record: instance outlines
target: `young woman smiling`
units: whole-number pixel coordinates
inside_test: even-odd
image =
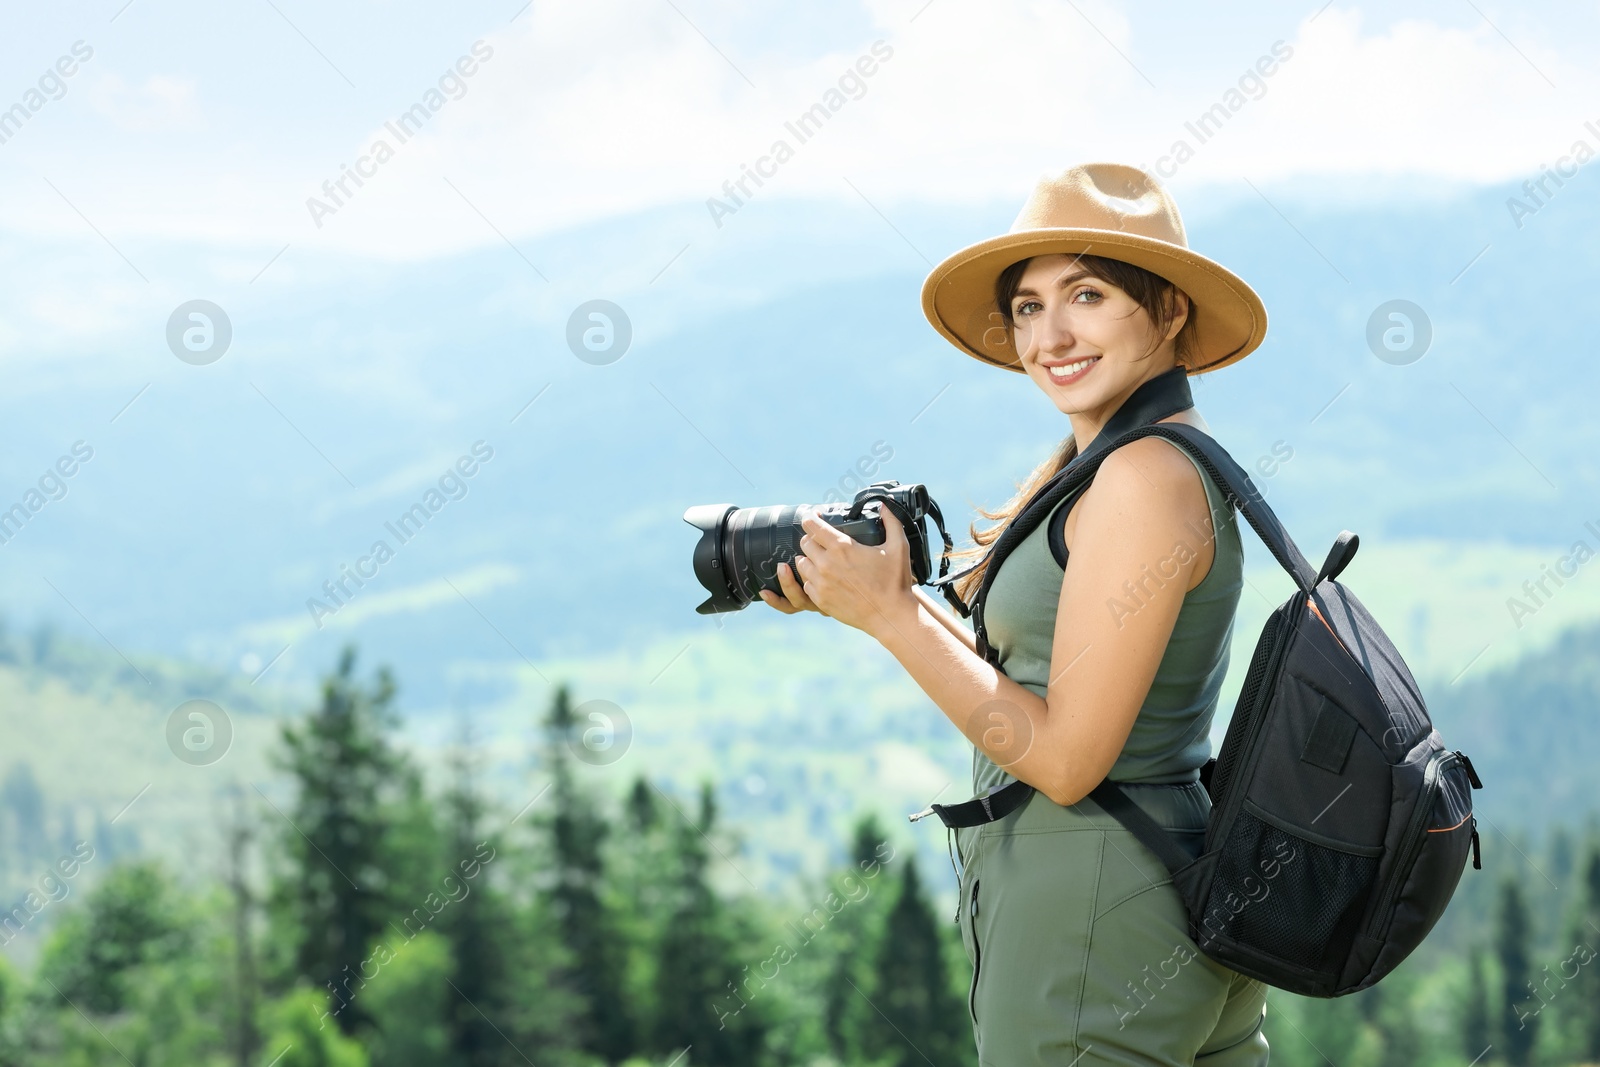
[[[784,597],[762,597],[783,613],[813,610],[874,636],[973,744],[973,786],[980,795],[1019,778],[1035,790],[1003,818],[957,831],[961,935],[973,971],[969,1001],[980,1063],[1006,1067],[1107,1064],[1266,1064],[1265,987],[1200,954],[1187,932],[1187,914],[1163,864],[1086,795],[1107,776],[1198,856],[1211,801],[1200,781],[1241,587],[1241,544],[1232,508],[1187,453],[1165,440],[1147,436],[1109,454],[1086,492],[1019,542],[992,580],[983,615],[998,667],[979,653],[973,632],[913,581],[903,529],[885,508],[886,544],[868,547],[810,516],[794,568],[779,566]],[[1250,287],[1224,268],[1188,249],[1177,207],[1154,179],[1136,167],[1085,164],[1040,182],[1009,232],[960,250],[934,269],[922,292],[932,325],[968,355],[1026,375],[1071,425],[1071,434],[1029,477],[960,555],[977,556],[992,544],[1038,488],[1082,451],[1109,443],[1096,438],[1136,392],[1135,410],[1208,430],[1189,400],[1187,378],[1240,360],[1265,337],[1266,312]],[[983,578],[986,556],[956,583],[967,602]],[[1066,550],[1064,566],[1050,547],[1054,536]]]

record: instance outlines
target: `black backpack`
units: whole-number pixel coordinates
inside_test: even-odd
[[[1442,914],[1459,880],[1470,849],[1475,869],[1482,865],[1470,791],[1482,785],[1467,756],[1447,747],[1429,717],[1422,695],[1398,652],[1357,598],[1336,579],[1357,551],[1357,535],[1341,531],[1320,571],[1314,571],[1246,474],[1214,439],[1188,424],[1149,424],[1131,430],[1071,464],[1035,494],[996,543],[972,611],[979,653],[999,667],[982,624],[982,604],[1005,552],[1086,488],[1109,452],[1142,436],[1161,435],[1189,452],[1250,524],[1298,587],[1263,628],[1219,754],[1200,771],[1213,804],[1200,856],[1192,861],[1187,851],[1109,778],[1088,794],[1157,855],[1168,869],[1189,915],[1189,935],[1203,953],[1240,973],[1306,997],[1334,997],[1370,987],[1391,971],[1417,947]],[[935,805],[911,818],[937,813],[947,826],[971,826],[1003,817],[1025,800],[1033,789],[1019,779],[963,804]]]

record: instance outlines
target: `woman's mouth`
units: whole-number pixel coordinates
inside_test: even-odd
[[[1079,380],[1098,362],[1101,357],[1094,356],[1059,366],[1049,366],[1045,368],[1051,381],[1057,384],[1071,384]]]

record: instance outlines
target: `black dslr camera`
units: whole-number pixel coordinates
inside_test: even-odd
[[[850,504],[810,505],[777,505],[741,508],[731,504],[696,505],[685,510],[684,520],[702,532],[692,557],[695,576],[712,595],[695,609],[700,614],[737,611],[757,599],[763,587],[783,596],[777,573],[779,562],[793,562],[801,553],[798,543],[804,532],[800,519],[807,509],[864,545],[882,545],[887,537],[880,508],[890,507],[904,528],[909,545],[911,567],[917,584],[926,583],[933,571],[923,517],[931,515],[943,539],[939,575],[947,574],[952,540],[944,528],[941,512],[922,484],[903,485],[893,480],[874,483],[858,491]],[[954,595],[951,587],[944,586],[947,596]]]

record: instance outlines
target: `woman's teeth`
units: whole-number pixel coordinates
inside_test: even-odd
[[[1050,377],[1057,379],[1066,379],[1084,369],[1100,357],[1090,357],[1064,366],[1047,368]]]

